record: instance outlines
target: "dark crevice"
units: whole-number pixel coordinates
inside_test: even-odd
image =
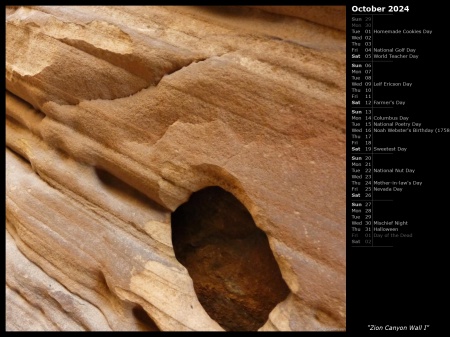
[[[192,195],[189,201],[179,207],[172,215],[172,239],[176,257],[187,269],[194,283],[194,287],[199,300],[208,314],[227,331],[254,331],[263,326],[274,307],[286,298],[290,291],[282,277],[278,266],[269,245],[266,234],[256,226],[250,214],[243,204],[230,193],[219,187],[208,187]]]
[[[141,326],[142,331],[160,331],[160,330],[156,324],[143,308],[139,305],[137,305],[133,307],[132,312],[133,315],[140,324]]]
[[[210,58],[217,56],[222,56],[220,55],[211,55],[213,56],[204,57],[195,59],[186,64],[175,67],[175,68],[168,71],[160,77],[155,86],[158,85],[165,76],[171,75],[193,64],[205,61]]]
[[[95,172],[100,181],[109,188],[111,194],[118,195],[124,197],[128,199],[132,198],[140,203],[149,205],[153,209],[160,212],[166,212],[166,209],[149,198],[144,194],[135,188],[108,172],[104,170],[99,168],[95,168]]]

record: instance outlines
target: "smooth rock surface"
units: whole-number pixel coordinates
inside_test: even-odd
[[[288,296],[273,308],[260,330],[345,330],[346,313],[345,198],[345,31],[345,12],[344,8],[293,7],[288,14],[283,8],[219,7],[95,7],[34,6],[6,8],[6,330],[49,330],[155,331],[224,330],[201,305],[188,270],[177,259],[172,245],[171,214],[196,191],[215,185],[233,194],[249,211],[257,227],[264,232],[288,290]],[[322,20],[332,13],[335,19],[326,26]]]

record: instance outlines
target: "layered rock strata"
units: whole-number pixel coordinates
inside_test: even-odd
[[[175,255],[171,221],[174,212],[189,200],[193,193],[215,185],[239,200],[259,231],[254,240],[258,283],[276,277],[283,296],[269,301],[272,295],[261,290],[261,306],[269,305],[267,320],[249,325],[249,330],[345,330],[346,309],[345,254],[345,54],[344,9],[331,7],[295,7],[288,13],[279,8],[221,7],[94,7],[7,7],[6,13],[6,330],[199,331],[245,329],[222,323],[199,298],[195,274],[208,274],[207,252],[183,266],[183,258]],[[232,217],[219,223],[219,236],[233,236],[239,243],[247,231],[231,230]],[[240,247],[215,246],[218,241],[208,240],[207,249],[223,249],[231,261],[239,256]],[[214,214],[231,213],[242,206],[227,203]],[[263,254],[259,249],[264,240],[269,246]],[[263,269],[271,264],[277,268],[274,272]],[[335,21],[323,20],[332,12]],[[226,271],[233,275],[233,262]],[[230,308],[229,321],[236,315]],[[221,307],[226,320],[226,305]]]

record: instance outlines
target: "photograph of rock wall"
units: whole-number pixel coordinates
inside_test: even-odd
[[[110,6],[6,6],[6,331],[341,331],[346,329],[346,194],[345,7],[307,6],[286,7]]]

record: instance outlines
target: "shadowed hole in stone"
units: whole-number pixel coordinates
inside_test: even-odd
[[[263,326],[274,307],[286,298],[290,291],[282,277],[278,266],[270,248],[266,234],[256,226],[251,215],[242,203],[231,194],[219,187],[208,187],[193,194],[190,199],[172,214],[172,240],[176,257],[187,269],[193,281],[195,290],[200,302],[208,314],[227,331],[254,331]]]
[[[141,325],[142,329],[142,330],[147,331],[160,331],[160,330],[155,323],[149,316],[145,310],[139,305],[136,305],[132,310],[133,315]]]

